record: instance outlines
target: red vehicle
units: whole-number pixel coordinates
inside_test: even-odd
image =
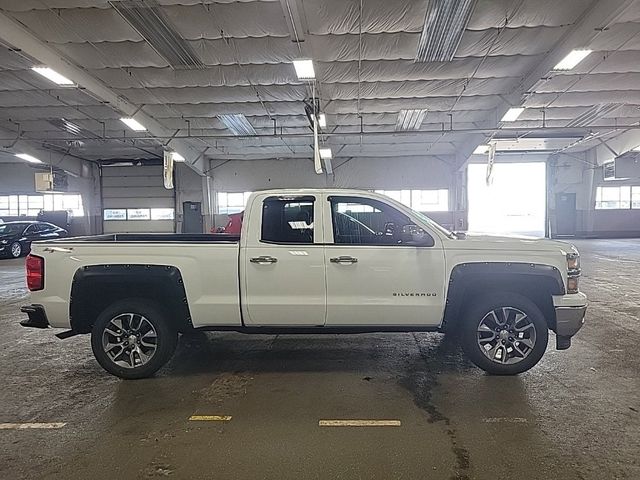
[[[221,233],[235,235],[240,235],[244,216],[244,211],[242,212],[229,215],[229,220],[226,226],[217,228],[212,228],[211,233]]]

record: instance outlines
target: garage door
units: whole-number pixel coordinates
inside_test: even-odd
[[[175,232],[175,197],[174,190],[168,190],[163,187],[162,166],[133,166],[131,167],[103,167],[102,176],[103,233],[149,232],[156,233]]]

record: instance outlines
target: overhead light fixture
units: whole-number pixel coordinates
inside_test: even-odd
[[[395,129],[396,131],[419,130],[422,123],[427,113],[427,109],[402,109],[398,114]]]
[[[185,160],[185,158],[183,156],[176,152],[172,152],[172,159],[176,162],[184,162]]]
[[[108,2],[136,32],[141,36],[154,51],[168,62],[173,68],[201,68],[205,66],[192,47],[180,34],[155,0],[113,0]]]
[[[43,76],[53,82],[59,85],[64,86],[73,86],[74,82],[60,74],[48,67],[32,67],[33,71]]]
[[[574,49],[567,55],[557,64],[554,66],[553,70],[571,70],[577,65],[592,52],[592,50],[586,49]]]
[[[473,154],[482,155],[488,153],[489,149],[490,149],[490,145],[486,144],[481,144],[477,146],[473,152]]]
[[[132,118],[120,118],[120,120],[124,123],[130,128],[135,131],[145,131],[147,130],[144,126],[134,119]]]
[[[326,160],[331,159],[332,157],[332,152],[331,148],[320,148],[319,151],[321,159]]]
[[[501,119],[501,122],[511,122],[516,121],[525,109],[524,107],[511,107],[503,116]]]
[[[96,139],[103,138],[93,132],[63,118],[54,118],[46,120],[48,123],[61,130],[71,134],[75,136]]]
[[[23,153],[19,153],[21,154],[15,154],[15,156],[24,160],[30,163],[39,164],[43,163],[42,161],[35,157],[31,155]]]
[[[294,60],[293,63],[298,79],[302,80],[315,79],[315,72],[312,60],[308,59],[302,59],[300,60]]]
[[[603,103],[601,104],[593,105],[577,117],[569,122],[566,126],[572,128],[588,126],[600,118],[611,113],[623,105],[620,103]]]
[[[318,123],[321,128],[326,128],[327,123],[326,122],[326,116],[324,113],[320,113],[318,116]]]
[[[415,62],[448,62],[453,59],[462,37],[474,10],[477,0],[428,0],[425,18],[421,36],[418,45]]]
[[[640,145],[632,149],[633,151],[640,152]]]
[[[216,117],[235,135],[241,136],[245,136],[256,135],[256,131],[244,114],[223,114]]]

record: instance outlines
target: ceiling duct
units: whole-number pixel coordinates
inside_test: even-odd
[[[67,120],[63,118],[53,118],[53,119],[46,120],[53,126],[58,129],[79,137],[86,138],[101,139],[101,137],[93,132],[79,126],[74,123]]]
[[[191,47],[173,27],[158,5],[154,0],[113,0],[109,3],[124,19],[134,29],[141,35],[150,46],[174,68],[201,68],[205,66]]]
[[[427,9],[422,33],[418,45],[415,62],[448,62],[453,59],[467,25],[473,13],[477,0],[427,0]]]
[[[243,136],[249,136],[257,134],[254,128],[251,124],[247,119],[244,114],[224,114],[216,116],[234,135]]]
[[[583,113],[568,123],[567,123],[566,127],[586,127],[603,116],[611,113],[624,104],[618,103],[605,103],[603,104],[598,104],[591,107]]]
[[[395,129],[396,131],[400,131],[419,130],[424,119],[427,113],[427,109],[410,109],[406,110],[400,110],[397,119]]]

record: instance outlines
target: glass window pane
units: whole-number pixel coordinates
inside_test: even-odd
[[[314,201],[305,199],[293,200],[283,200],[273,197],[265,200],[263,204],[262,213],[262,230],[261,237],[264,242],[283,243],[308,244],[313,243],[314,219]]]
[[[103,212],[103,219],[106,221],[123,220],[127,220],[127,213],[126,209],[105,209]]]
[[[127,209],[127,220],[150,220],[151,218],[150,213],[150,209],[144,208],[140,208],[136,209]]]
[[[631,208],[640,208],[640,186],[634,186],[632,187],[631,200]]]
[[[151,220],[174,220],[174,208],[151,208]]]

